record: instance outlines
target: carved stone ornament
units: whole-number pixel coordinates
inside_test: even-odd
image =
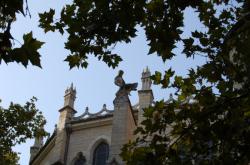
[[[122,77],[124,72],[121,70],[120,70],[114,80],[115,85],[119,86],[120,87],[116,94],[116,97],[114,101],[115,104],[118,100],[125,101],[128,99],[128,94],[129,96],[131,91],[136,91],[137,89],[138,83],[134,83],[126,84]]]
[[[85,165],[86,164],[86,160],[85,155],[84,157],[82,152],[78,152],[76,156],[73,160],[71,164],[72,165]]]
[[[75,121],[83,119],[95,118],[100,117],[107,115],[109,115],[113,114],[113,110],[108,110],[106,104],[104,104],[103,107],[99,112],[95,113],[91,113],[90,114],[89,109],[87,106],[86,108],[84,112],[84,113],[77,117],[73,117],[73,121]]]

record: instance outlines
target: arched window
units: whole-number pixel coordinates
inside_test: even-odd
[[[108,163],[106,163],[108,159],[109,153],[109,147],[107,143],[101,142],[103,143],[101,143],[95,148],[93,158],[93,165],[105,165]]]

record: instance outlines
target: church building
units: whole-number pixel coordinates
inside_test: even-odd
[[[125,164],[119,155],[121,151],[122,146],[131,140],[136,138],[133,132],[143,119],[143,109],[153,104],[153,93],[151,89],[151,82],[150,78],[151,74],[147,67],[142,74],[141,81],[141,87],[138,91],[139,99],[137,105],[131,105],[129,98],[129,94],[131,90],[136,90],[137,83],[131,84],[126,84],[122,77],[122,70],[115,79],[115,84],[119,86],[120,88],[116,94],[113,102],[114,106],[113,110],[108,110],[105,104],[104,104],[101,110],[96,113],[90,113],[87,107],[85,112],[79,116],[73,115],[77,112],[74,108],[74,103],[76,96],[76,91],[72,84],[65,92],[64,101],[64,106],[59,111],[60,114],[58,123],[53,133],[43,145],[43,138],[36,138],[34,144],[30,149],[30,165],[121,165]]]

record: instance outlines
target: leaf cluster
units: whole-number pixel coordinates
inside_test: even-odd
[[[18,154],[12,150],[12,147],[18,144],[24,143],[29,138],[39,137],[47,135],[47,134],[43,128],[46,122],[41,112],[36,108],[35,104],[36,98],[33,98],[23,106],[19,104],[17,104],[11,103],[9,107],[7,109],[2,107],[0,107],[0,164],[8,164],[13,165],[11,164],[16,164],[18,160]]]
[[[197,1],[191,5],[192,0],[185,3],[179,4],[176,0],[174,4],[183,17],[178,17],[177,12],[168,19],[178,19],[183,22],[184,9],[188,7],[194,9],[198,14],[200,20],[205,30],[198,29],[194,31],[186,38],[179,37],[174,39],[173,45],[179,41],[183,41],[184,47],[182,52],[186,57],[205,56],[208,61],[197,68],[192,67],[186,77],[175,75],[171,69],[166,70],[164,75],[160,72],[156,71],[152,78],[155,84],[161,85],[164,88],[176,88],[176,98],[169,102],[156,102],[155,106],[147,108],[144,115],[146,119],[142,122],[142,126],[137,129],[135,133],[140,136],[137,140],[124,146],[121,155],[128,164],[146,164],[152,160],[158,164],[245,164],[249,163],[250,145],[247,139],[250,137],[249,117],[250,107],[249,103],[250,99],[249,90],[250,83],[249,56],[250,37],[249,32],[250,27],[249,14],[249,1]],[[161,11],[153,16],[156,16],[159,22],[158,16],[170,11],[169,9],[160,10],[164,5],[173,7],[170,1],[149,1],[149,3],[157,3],[157,11]],[[173,54],[174,48],[166,45],[163,48],[168,48]],[[154,25],[156,29],[161,27],[161,23]],[[171,32],[168,26],[164,26],[164,30]],[[165,60],[163,54],[157,52],[161,57]],[[164,35],[161,37],[168,37],[171,35]],[[171,55],[165,59],[172,59]],[[154,36],[158,32],[152,32]],[[183,27],[180,23],[178,27]],[[151,50],[153,45],[149,45]],[[158,42],[156,45],[161,46]],[[158,37],[154,37],[159,41]]]
[[[106,63],[114,69],[122,59],[119,55],[112,53],[113,47],[118,43],[126,43],[130,42],[132,38],[136,37],[136,27],[140,26],[144,28],[148,42],[150,47],[149,54],[157,53],[164,61],[171,58],[175,55],[172,51],[177,41],[181,39],[180,35],[182,32],[181,28],[183,27],[183,9],[189,6],[197,6],[201,1],[187,1],[187,6],[183,6],[183,2],[170,0],[169,1],[159,0],[146,1],[144,0],[110,0],[99,1],[87,0],[86,1],[74,0],[72,4],[66,5],[62,10],[59,19],[54,19],[55,12],[52,8],[51,10],[40,14],[40,25],[44,30],[45,32],[58,30],[62,34],[67,33],[69,34],[67,42],[65,44],[65,48],[71,51],[71,53],[65,60],[69,62],[70,68],[75,67],[87,67],[88,62],[87,61],[88,55],[93,55]]]
[[[41,67],[40,60],[40,55],[38,51],[38,49],[42,46],[43,42],[41,42],[33,38],[32,32],[23,35],[23,41],[25,43],[21,44],[20,42],[16,42],[22,46],[16,48],[15,44],[15,40],[11,33],[11,27],[12,23],[16,20],[16,15],[20,13],[25,16],[26,16],[29,11],[27,1],[19,0],[7,1],[9,0],[1,0],[0,11],[0,64],[3,60],[6,63],[15,62],[20,63],[24,66],[27,67],[29,61],[32,65],[34,65],[40,67]],[[25,10],[24,6],[26,6]]]
[[[117,43],[130,42],[132,38],[136,37],[136,27],[140,26],[144,29],[149,48],[148,54],[156,54],[162,58],[163,62],[176,56],[175,49],[179,43],[183,44],[182,52],[187,58],[199,56],[206,57],[207,61],[196,68],[192,67],[186,77],[175,75],[171,68],[162,73],[158,71],[151,77],[155,84],[160,85],[164,88],[176,88],[175,97],[171,102],[158,101],[153,107],[146,108],[144,115],[146,119],[142,122],[142,126],[137,129],[135,133],[139,136],[137,140],[124,146],[121,155],[127,164],[249,164],[250,145],[248,140],[250,136],[249,117],[250,110],[249,99],[250,74],[249,66],[250,58],[249,53],[250,40],[249,0],[213,0],[209,1],[201,0],[119,0],[105,1],[85,0],[86,1],[76,0],[63,8],[59,19],[54,19],[55,12],[53,9],[40,15],[40,25],[45,32],[58,30],[62,34],[69,33],[65,46],[71,53],[66,59],[71,67],[87,67],[88,55],[93,55],[114,68],[121,60],[120,56],[112,53],[112,49]],[[183,36],[185,13],[188,8],[192,10],[198,14],[198,18],[203,28],[194,30],[187,36]]]

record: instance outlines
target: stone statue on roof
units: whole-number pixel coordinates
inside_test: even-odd
[[[135,91],[137,90],[138,83],[134,83],[126,84],[122,77],[124,72],[121,70],[120,69],[117,76],[116,76],[114,81],[115,85],[119,86],[120,88],[116,94],[117,98],[118,96],[129,95],[130,95],[130,93],[132,90]]]

